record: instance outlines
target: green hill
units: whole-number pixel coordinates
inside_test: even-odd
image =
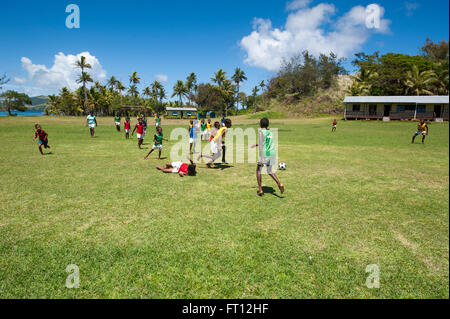
[[[32,105],[27,105],[27,108],[33,110],[44,110],[44,109],[49,98],[46,96],[41,95],[41,96],[30,97],[31,101],[32,101]]]

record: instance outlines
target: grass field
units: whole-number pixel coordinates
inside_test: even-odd
[[[165,175],[153,168],[160,162],[154,158],[143,161],[144,151],[137,150],[136,139],[128,140],[114,130],[112,118],[100,118],[96,139],[91,139],[82,118],[0,118],[1,153],[0,158],[0,298],[449,298],[449,124],[431,123],[427,144],[411,144],[410,139],[416,127],[416,123],[394,122],[339,121],[338,132],[331,134],[331,119],[293,120],[274,120],[270,127],[279,128],[279,159],[287,163],[288,169],[277,173],[287,190],[282,197],[270,177],[262,176],[268,193],[258,198],[254,164],[233,164],[231,168],[207,170],[200,164],[198,176],[181,178],[175,174]],[[52,154],[42,157],[32,139],[34,122],[38,120],[49,135]],[[80,268],[80,289],[66,289],[66,267],[74,263]],[[380,289],[366,288],[366,267],[374,263],[380,268]],[[257,119],[234,118],[234,127],[256,127]],[[176,126],[185,126],[185,122],[163,120],[165,137]],[[166,142],[163,155],[167,155],[172,142]],[[150,125],[148,136],[153,136],[154,126]]]

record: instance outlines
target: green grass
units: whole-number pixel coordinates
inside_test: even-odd
[[[232,168],[208,170],[200,167],[198,176],[180,178],[176,174],[164,175],[153,167],[160,162],[154,157],[143,161],[144,152],[137,149],[135,139],[127,140],[114,130],[112,118],[101,119],[96,139],[90,139],[83,119],[43,117],[38,119],[48,134],[53,155],[41,156],[32,138],[34,118],[0,118],[2,150],[0,157],[0,298],[449,298],[449,124],[431,124],[427,144],[409,144],[416,123],[339,121],[337,133],[331,134],[331,119],[297,120],[273,120],[271,126],[279,129],[279,158],[288,165],[287,171],[278,171],[278,176],[287,188],[282,198],[270,177],[263,176],[263,184],[275,188],[275,194],[256,195],[255,164],[234,164]],[[378,264],[381,276],[379,289],[367,289],[365,268],[370,264]],[[67,289],[65,269],[71,263],[80,267],[80,289]],[[177,123],[166,120],[163,124],[166,138]],[[238,127],[247,127],[251,120],[234,120]],[[164,156],[175,142],[165,143]]]
[[[248,119],[260,119],[264,118],[273,119],[281,119],[286,117],[286,115],[284,113],[268,110],[267,111],[259,112],[248,116]]]

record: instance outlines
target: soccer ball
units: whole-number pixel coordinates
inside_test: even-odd
[[[280,162],[279,165],[279,169],[281,170],[285,170],[286,168],[286,163],[282,162]]]

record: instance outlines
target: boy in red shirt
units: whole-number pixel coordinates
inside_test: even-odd
[[[125,137],[127,139],[129,139],[129,133],[131,129],[131,126],[130,119],[131,118],[127,117],[124,123]]]
[[[42,145],[44,145],[44,148],[50,148],[50,146],[48,144],[48,134],[43,130],[41,128],[39,124],[35,124],[36,132],[35,131],[35,136],[33,139],[34,142],[38,136],[39,138],[39,143],[38,141],[39,146],[39,150],[42,156],[44,154],[42,150]]]
[[[144,138],[144,124],[142,118],[140,118],[138,123],[135,126],[131,135],[133,136],[133,135],[136,130],[138,141],[138,148],[142,150],[141,146],[143,142]]]
[[[165,173],[177,173],[182,177],[185,175],[191,176],[195,176],[196,174],[196,164],[189,158],[188,158],[191,164],[184,163],[180,161],[178,162],[167,163],[165,168],[156,166],[156,169],[160,170]]]
[[[338,120],[334,119],[332,127],[332,132],[335,132],[337,127],[337,121]]]

